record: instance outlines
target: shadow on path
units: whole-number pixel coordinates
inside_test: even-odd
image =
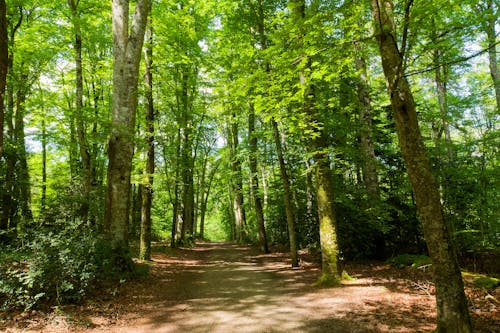
[[[432,330],[434,318],[408,299],[409,307],[396,309],[391,305],[391,297],[402,297],[379,285],[371,286],[359,279],[355,284],[329,289],[316,289],[311,286],[318,274],[318,268],[292,270],[287,258],[282,255],[260,255],[251,247],[225,243],[200,243],[194,248],[173,251],[167,255],[159,253],[155,255],[150,277],[138,283],[128,284],[120,303],[127,303],[121,320],[111,327],[95,327],[94,332],[235,332],[239,333],[254,332],[409,332],[424,332]],[[410,314],[411,310],[423,313],[418,324]]]

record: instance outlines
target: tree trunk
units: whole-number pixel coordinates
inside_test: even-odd
[[[6,9],[6,5],[5,0],[0,0],[0,163],[2,163],[3,148],[4,136],[4,96],[5,96],[9,57],[8,56],[8,41],[7,26]],[[1,194],[2,189],[0,189]],[[1,225],[0,228],[1,231]]]
[[[415,103],[408,81],[404,75],[403,62],[403,55],[398,48],[393,16],[393,4],[391,0],[372,0],[372,8],[377,40],[379,45],[383,68],[389,92],[400,146],[404,161],[412,188],[434,270],[434,279],[436,288],[438,332],[468,333],[472,331],[462,279],[455,252],[450,239],[450,235],[448,226],[444,219],[437,185],[431,171],[431,165],[424,146],[418,123]]]
[[[356,54],[356,69],[358,73],[357,91],[359,103],[359,123],[361,128],[360,132],[360,136],[362,159],[363,181],[368,194],[368,199],[378,201],[380,198],[380,194],[377,170],[377,164],[372,137],[372,125],[370,92],[367,75],[366,62],[359,42],[355,42],[354,46]]]
[[[145,174],[143,187],[142,198],[141,230],[140,247],[140,258],[144,260],[151,260],[151,229],[152,225],[151,216],[151,212],[153,196],[153,177],[155,166],[154,123],[155,114],[154,109],[152,68],[153,58],[153,37],[152,24],[150,20],[147,38],[148,43],[145,55],[146,70],[145,77],[146,111],[146,140],[147,146]]]
[[[292,199],[292,195],[290,185],[290,181],[286,167],[278,125],[274,118],[271,119],[273,129],[273,133],[281,175],[281,177],[283,188],[283,195],[286,215],[290,248],[290,255],[292,262],[292,267],[298,267],[299,265],[295,225],[294,207]]]
[[[83,79],[82,56],[82,39],[80,19],[80,13],[78,7],[79,0],[67,0],[72,13],[72,20],[74,32],[74,40],[73,42],[75,54],[75,72],[76,76],[75,83],[75,115],[77,136],[82,168],[82,201],[79,214],[85,223],[88,219],[92,186],[93,181],[92,176],[93,176],[91,159],[92,157],[86,136],[83,105]]]
[[[316,177],[316,190],[317,206],[319,221],[320,241],[322,256],[322,277],[318,282],[327,284],[336,283],[340,280],[342,271],[339,258],[339,249],[337,239],[337,229],[334,208],[333,189],[330,166],[330,160],[326,151],[328,147],[325,130],[314,125],[321,123],[320,115],[317,108],[314,87],[306,73],[312,73],[310,56],[303,55],[303,68],[299,70],[299,82],[304,88],[303,104],[302,109],[306,116],[310,125],[310,130],[315,134],[311,141],[311,145],[313,157],[315,163]],[[299,35],[296,37],[298,41],[298,47],[303,49],[302,39],[306,32],[304,27],[304,23],[306,19],[306,4],[304,0],[289,0],[295,24],[299,27]]]
[[[497,50],[497,35],[495,29],[496,23],[496,19],[498,15],[495,11],[493,0],[487,0],[486,9],[486,13],[484,13],[486,18],[483,23],[483,29],[487,35],[487,39],[489,62],[490,75],[492,79],[495,92],[497,113],[498,115],[500,112],[500,75],[498,67]],[[499,9],[497,7],[497,13]]]
[[[131,27],[129,25],[129,0],[113,0],[112,5],[113,37],[114,62],[113,67],[113,94],[111,130],[108,149],[109,161],[107,175],[107,185],[104,229],[118,260],[126,259],[122,254],[128,254],[128,234],[129,222],[131,166],[134,148],[135,115],[137,104],[138,74],[145,29],[150,5],[150,0],[138,0],[136,4]]]
[[[180,142],[180,158],[179,165],[181,169],[182,182],[181,184],[182,212],[181,240],[185,241],[188,236],[193,236],[194,200],[194,169],[193,146],[192,104],[190,93],[190,80],[192,80],[190,68],[186,65],[180,65],[177,69],[179,82],[177,82],[177,105],[181,113],[179,120],[180,133],[181,137]]]
[[[250,105],[249,111],[248,122],[249,157],[250,179],[250,183],[255,209],[258,231],[260,250],[264,253],[269,253],[269,251],[266,234],[264,216],[261,196],[259,188],[258,177],[258,169],[257,162],[258,146],[257,137],[255,133],[255,111],[253,105]]]
[[[231,182],[233,195],[233,208],[235,219],[235,237],[237,242],[243,242],[247,240],[247,228],[246,215],[244,205],[242,170],[241,163],[238,152],[239,148],[238,131],[238,124],[235,115],[233,115],[232,120],[228,127],[228,142],[230,150],[230,156],[232,172]]]
[[[27,156],[25,140],[24,120],[25,114],[25,104],[27,92],[27,86],[28,78],[26,74],[22,73],[20,76],[20,80],[18,83],[18,89],[16,97],[16,102],[15,125],[14,136],[17,147],[17,152],[18,166],[16,167],[17,179],[17,185],[19,189],[19,201],[21,212],[25,222],[32,222],[33,218],[31,207],[31,186],[27,161]]]

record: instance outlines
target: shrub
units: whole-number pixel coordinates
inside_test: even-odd
[[[12,260],[8,265],[0,266],[0,300],[3,308],[16,307],[28,309],[35,306],[43,301],[51,303],[69,303],[79,301],[91,288],[97,280],[108,279],[116,274],[112,260],[111,250],[105,241],[89,227],[80,223],[75,222],[71,223],[57,223],[49,227],[39,228],[34,233],[25,236],[26,240],[23,250],[26,254],[22,259]]]

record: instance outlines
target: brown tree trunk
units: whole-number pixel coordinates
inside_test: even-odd
[[[339,248],[337,240],[337,229],[334,208],[332,177],[330,167],[330,159],[326,152],[328,149],[326,134],[323,129],[313,125],[321,123],[320,115],[315,104],[316,98],[313,85],[306,74],[312,72],[311,67],[311,60],[309,56],[304,55],[301,61],[305,65],[299,72],[299,82],[304,88],[303,104],[302,108],[310,125],[310,130],[316,135],[310,140],[316,173],[316,193],[319,222],[320,241],[322,256],[322,278],[317,282],[326,284],[337,283],[341,278],[341,270]],[[292,16],[295,23],[298,27],[299,33],[297,37],[299,48],[303,48],[302,39],[306,32],[304,27],[304,23],[306,19],[306,4],[304,0],[290,0],[289,3],[293,14]]]
[[[146,70],[145,77],[146,111],[146,140],[147,146],[146,163],[142,196],[141,225],[140,252],[140,258],[144,260],[151,260],[151,226],[152,228],[151,214],[153,195],[153,177],[155,166],[154,123],[155,114],[154,110],[152,69],[153,59],[153,34],[151,22],[150,23],[147,35],[148,43],[145,55]]]
[[[434,279],[436,287],[437,315],[438,332],[468,333],[472,331],[462,279],[455,252],[450,239],[450,234],[448,226],[444,219],[437,185],[433,176],[430,162],[425,149],[419,127],[414,99],[408,81],[404,75],[403,62],[403,56],[397,44],[393,15],[393,5],[392,0],[372,0],[372,8],[377,40],[379,45],[383,68],[389,92],[400,146],[404,161],[412,188],[434,270]]]
[[[243,242],[247,240],[247,230],[246,215],[244,205],[242,173],[241,162],[238,153],[239,146],[238,133],[238,123],[234,114],[231,122],[228,126],[228,142],[230,150],[230,155],[232,174],[230,182],[233,195],[233,208],[235,220],[235,239],[239,242]]]
[[[257,159],[258,149],[258,144],[255,132],[255,111],[253,105],[250,105],[249,111],[248,122],[249,154],[250,182],[255,209],[258,231],[260,250],[264,253],[269,253],[269,250],[267,241],[262,200],[259,188]]]
[[[125,259],[122,254],[128,254],[128,239],[130,196],[130,181],[134,144],[135,116],[137,105],[138,74],[145,29],[150,6],[150,0],[138,0],[136,4],[131,27],[129,25],[129,0],[113,0],[112,5],[114,62],[113,67],[113,97],[111,130],[108,149],[109,161],[107,175],[107,185],[104,230],[114,249],[118,260]]]
[[[82,55],[82,39],[80,19],[81,15],[78,6],[79,0],[67,0],[72,13],[72,20],[74,32],[74,40],[73,42],[75,54],[75,72],[76,76],[75,81],[75,114],[77,138],[81,160],[82,170],[82,201],[80,209],[80,215],[84,222],[88,220],[90,201],[90,196],[92,188],[93,179],[93,175],[91,162],[92,156],[86,136],[83,105],[83,78]]]
[[[486,0],[486,13],[482,13],[486,18],[483,22],[483,29],[487,35],[487,39],[489,62],[490,75],[492,79],[495,92],[497,113],[498,115],[500,112],[500,73],[498,68],[497,47],[497,35],[495,29],[496,23],[497,25],[496,19],[498,16],[499,9],[497,4],[497,11],[495,14],[495,10],[493,0]]]
[[[25,114],[25,104],[27,92],[27,86],[28,78],[26,74],[21,74],[19,85],[16,98],[15,128],[14,133],[15,140],[17,144],[17,157],[19,165],[16,167],[17,179],[17,185],[19,189],[19,201],[22,214],[25,222],[30,222],[33,220],[33,216],[31,208],[31,185],[30,181],[25,140],[24,120]]]
[[[5,0],[0,0],[0,163],[2,163],[3,148],[4,136],[4,99],[6,88],[7,77],[8,67],[8,41],[7,26],[6,9],[6,5]],[[1,194],[1,188],[0,191]]]
[[[374,149],[372,130],[371,103],[370,92],[367,75],[366,62],[359,42],[355,42],[354,46],[356,54],[356,69],[359,73],[358,76],[357,91],[359,103],[359,123],[361,128],[360,132],[360,136],[362,159],[363,181],[370,200],[380,200],[380,193],[377,170],[377,162]]]
[[[290,185],[290,181],[286,167],[278,125],[274,118],[271,119],[273,129],[273,133],[281,175],[281,177],[283,188],[283,195],[288,231],[290,250],[290,255],[292,263],[292,267],[299,267],[299,262],[297,248],[298,248],[296,238],[294,206],[292,199],[292,195]]]

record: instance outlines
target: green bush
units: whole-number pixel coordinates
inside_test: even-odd
[[[26,240],[24,248],[20,249],[25,253],[22,259],[13,260],[8,265],[0,266],[0,300],[3,308],[15,307],[29,309],[42,302],[57,303],[66,303],[77,302],[89,291],[96,281],[110,278],[115,273],[112,252],[107,243],[88,226],[78,223],[57,223],[48,228],[40,228],[33,233],[25,236]]]

